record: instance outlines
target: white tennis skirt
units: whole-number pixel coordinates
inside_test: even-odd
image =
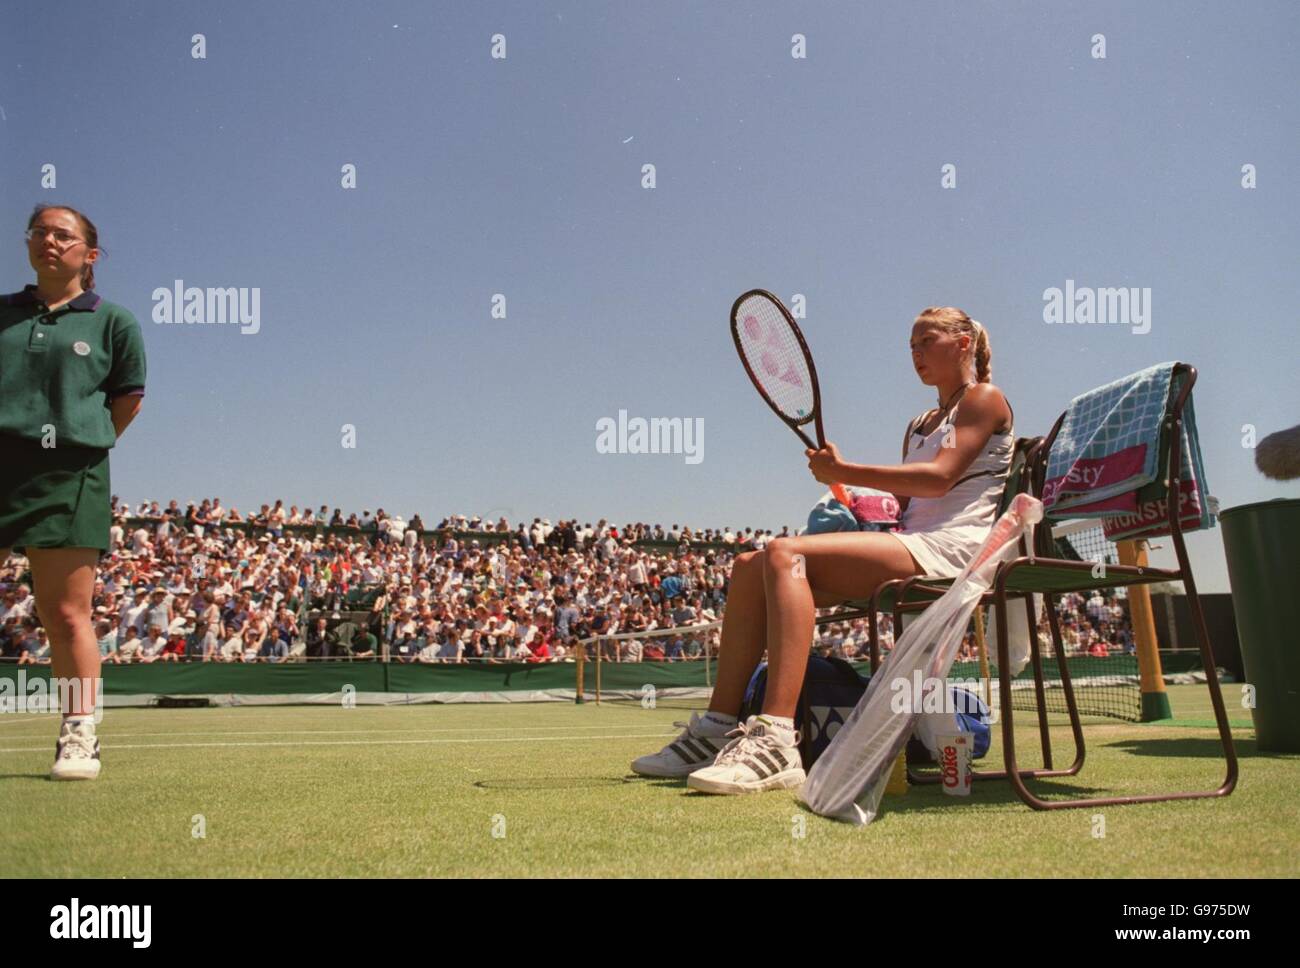
[[[926,576],[945,578],[955,578],[972,559],[989,533],[989,528],[956,527],[942,530],[910,532],[888,532],[905,546]]]

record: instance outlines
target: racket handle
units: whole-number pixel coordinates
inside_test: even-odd
[[[835,483],[830,485],[830,489],[835,499],[846,507],[850,507],[849,495],[842,484]]]

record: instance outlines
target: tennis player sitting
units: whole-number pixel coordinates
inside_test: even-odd
[[[1003,393],[989,381],[991,353],[987,331],[958,308],[930,306],[915,319],[910,340],[912,363],[922,383],[936,389],[938,407],[913,419],[907,428],[901,465],[860,465],[844,461],[834,444],[806,452],[810,470],[817,481],[875,488],[893,493],[901,504],[899,532],[842,532],[775,538],[762,550],[739,554],[734,562],[723,624],[717,678],[706,715],[694,714],[680,735],[660,751],[633,761],[632,771],[650,777],[687,777],[688,787],[710,793],[731,794],[798,787],[805,779],[793,719],[813,639],[815,610],[867,595],[883,581],[920,574],[954,578],[977,551],[993,524],[1014,449],[1013,413]],[[737,722],[745,689],[766,649],[769,666],[763,713]]]

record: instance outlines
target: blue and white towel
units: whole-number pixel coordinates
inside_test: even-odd
[[[1110,539],[1168,533],[1163,483],[1168,468],[1161,466],[1169,445],[1165,420],[1171,402],[1181,391],[1186,374],[1173,375],[1175,363],[1166,361],[1076,397],[1071,402],[1049,456],[1044,493],[1044,507],[1051,517],[1107,517],[1106,532]],[[1183,407],[1180,452],[1180,523],[1189,530],[1213,526],[1191,396]]]

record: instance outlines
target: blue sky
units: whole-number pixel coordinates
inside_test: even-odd
[[[819,364],[828,436],[858,463],[896,463],[906,421],[936,401],[909,366],[910,321],[926,305],[960,305],[990,330],[995,381],[1015,407],[1017,435],[1043,434],[1074,395],[1156,362],[1181,358],[1201,368],[1195,398],[1210,487],[1224,508],[1299,492],[1261,477],[1241,439],[1248,423],[1262,436],[1300,420],[1295,374],[1300,130],[1300,9],[1291,3],[817,3],[217,4],[174,2],[114,6],[80,3],[28,8],[0,31],[0,213],[13,230],[3,263],[6,291],[35,280],[19,239],[26,215],[40,201],[80,205],[98,224],[108,255],[98,269],[98,291],[133,311],[145,327],[150,377],[144,409],[112,454],[113,489],[127,500],[220,497],[244,510],[268,501],[442,516],[449,513],[762,527],[798,526],[823,489],[808,475],[800,443],[760,404],[737,362],[726,324],[733,297],[754,285],[808,299],[804,327]],[[261,330],[153,324],[151,293],[179,279],[191,286],[261,288]],[[1120,326],[1047,326],[1042,292],[1070,278],[1079,286],[1151,288],[1151,332]],[[704,457],[596,453],[596,421],[628,414],[703,419]],[[1228,590],[1218,528],[1188,539],[1204,591]],[[340,188],[342,165],[357,165],[357,189]],[[57,166],[57,190],[40,187],[44,164]],[[807,58],[790,56],[794,33],[807,36]],[[506,36],[505,60],[489,56],[494,33]],[[193,34],[206,35],[206,59],[191,58]],[[506,295],[507,318],[491,318],[494,293]],[[340,447],[342,425],[356,426],[356,448]],[[956,188],[940,187],[943,165],[956,165]],[[1257,188],[1241,188],[1244,164],[1256,166]],[[656,166],[656,188],[642,188],[642,165]],[[1093,34],[1106,36],[1106,59],[1093,58]]]

